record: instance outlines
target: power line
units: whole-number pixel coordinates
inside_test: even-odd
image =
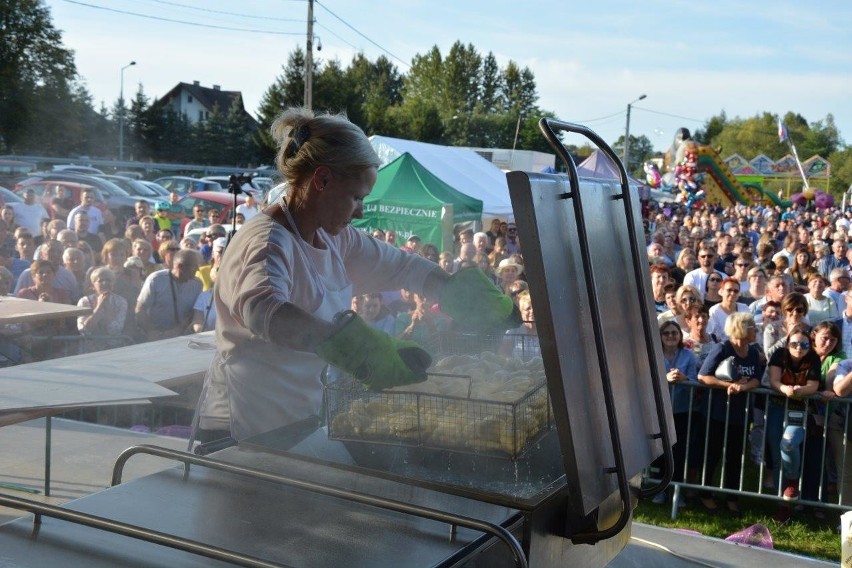
[[[576,121],[578,123],[585,123],[598,121],[618,116],[619,116],[627,112],[622,110],[618,112],[608,115],[596,118],[580,120]]]
[[[691,121],[704,124],[705,120],[701,120],[689,117],[658,111],[653,110],[642,107],[634,106],[631,108],[645,111],[653,114],[657,114]]]
[[[269,16],[258,16],[246,14],[223,11],[208,9],[175,2],[171,2],[166,0],[147,0],[156,3],[189,9],[203,12],[226,15],[252,19],[269,20],[287,22],[296,22],[300,23],[304,22],[304,19],[280,18]],[[288,1],[301,2],[303,3],[307,0],[290,0]]]
[[[327,31],[334,36],[340,40],[348,45],[356,51],[359,49],[354,45],[346,40],[326,26],[323,25],[318,22],[315,22],[315,25]]]
[[[410,64],[404,61],[391,52],[380,45],[355,28],[336,14],[323,4],[317,0],[316,4],[320,6],[331,15],[360,36],[372,44],[398,61],[406,67],[410,67]]]
[[[231,31],[236,31],[275,35],[304,35],[304,32],[285,32],[231,27],[200,23],[154,16],[99,6],[73,0],[63,0],[66,2],[73,4],[91,8],[149,19],[198,27],[217,29]]]

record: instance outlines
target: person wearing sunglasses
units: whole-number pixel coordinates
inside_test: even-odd
[[[518,234],[517,225],[513,222],[507,223],[506,238],[507,242],[506,246],[506,250],[509,255],[514,254],[521,254],[521,249]]]
[[[816,393],[820,385],[821,377],[821,359],[811,345],[810,327],[806,325],[796,325],[789,330],[786,337],[786,345],[774,352],[769,361],[768,375],[771,388],[780,394],[770,397],[767,407],[766,428],[768,448],[774,458],[781,459],[781,469],[783,473],[783,487],[782,498],[786,501],[793,501],[799,499],[799,483],[802,462],[801,445],[804,439],[804,427],[806,415],[807,403],[804,398]]]
[[[715,251],[710,243],[704,242],[699,247],[697,258],[698,258],[698,268],[691,271],[686,274],[683,281],[683,285],[690,285],[703,292],[707,290],[707,281],[713,274],[719,278],[719,282],[728,275],[714,269],[714,263],[716,256]],[[721,301],[720,297],[717,301]]]
[[[687,323],[685,317],[686,310],[693,305],[697,305],[701,303],[699,292],[693,286],[684,285],[676,289],[674,297],[673,307],[667,311],[658,315],[658,322],[673,321],[683,330],[687,330]]]
[[[748,273],[753,265],[753,256],[751,252],[745,251],[736,257],[733,264],[734,270],[732,277],[738,281],[740,289],[740,297],[748,296],[750,289],[750,284],[748,278]]]
[[[220,238],[226,238],[227,232],[225,226],[217,223],[209,225],[206,232],[199,241],[199,252],[202,256],[203,262],[205,264],[210,264],[212,260],[213,243]]]
[[[747,392],[758,387],[765,368],[764,360],[756,343],[758,328],[750,312],[737,312],[729,315],[725,323],[724,331],[728,339],[714,347],[705,360],[698,373],[698,381],[712,388],[709,393],[709,408],[710,418],[708,428],[705,468],[704,474],[711,480],[724,454],[725,461],[723,487],[734,490],[738,487],[748,422],[746,418],[748,399]],[[732,494],[727,494],[728,514],[736,516],[741,515],[736,497]],[[718,508],[712,496],[706,494],[701,496],[701,503],[707,510],[714,510]],[[726,376],[721,371],[722,364],[730,358],[732,362],[730,375]]]
[[[808,304],[804,295],[797,292],[791,292],[784,297],[781,303],[781,313],[783,320],[781,326],[765,326],[763,344],[766,357],[768,361],[776,351],[786,346],[787,336],[791,330],[800,325],[810,326],[810,321],[808,317]]]
[[[726,277],[717,273],[715,273],[706,279],[703,297],[703,302],[706,307],[710,309],[718,304],[722,301],[721,289],[722,283]]]
[[[210,221],[205,217],[206,211],[204,205],[200,203],[196,203],[192,209],[193,218],[187,223],[183,230],[183,235],[188,235],[193,230],[206,228],[210,226]]]
[[[709,308],[710,322],[708,325],[708,332],[714,334],[722,340],[728,339],[724,329],[727,318],[730,314],[738,312],[749,312],[748,305],[737,301],[739,297],[740,289],[739,283],[734,276],[722,281],[719,290],[721,301],[717,304]],[[707,281],[709,282],[716,277],[712,277]]]
[[[677,441],[672,448],[674,462],[673,481],[680,482],[684,480],[684,471],[687,459],[687,447],[691,454],[689,464],[690,473],[687,477],[692,481],[697,480],[701,456],[693,450],[697,441],[703,439],[703,431],[700,437],[696,437],[697,423],[703,424],[703,420],[693,419],[691,432],[689,418],[690,410],[695,408],[696,397],[694,388],[686,386],[685,383],[698,384],[698,365],[697,358],[691,350],[685,347],[683,331],[674,320],[661,322],[659,326],[667,382],[669,382],[673,416]]]

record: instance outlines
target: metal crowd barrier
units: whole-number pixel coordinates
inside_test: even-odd
[[[782,502],[785,483],[780,453],[770,452],[776,445],[770,442],[767,418],[770,413],[783,439],[791,400],[771,389],[759,388],[740,395],[746,398],[745,411],[732,410],[732,400],[723,389],[692,383],[678,383],[689,389],[688,412],[674,414],[679,447],[676,457],[671,505],[671,519],[677,518],[680,498],[685,491],[710,492]],[[818,394],[807,398],[803,421],[804,437],[799,447],[800,461],[798,469],[798,499],[788,502],[839,511],[852,511],[852,398],[833,398],[825,400]],[[725,409],[723,422],[712,419],[710,408],[712,400],[719,404],[718,396]],[[659,477],[650,468],[645,475],[646,482],[654,482]],[[721,442],[721,454],[713,468],[713,451]],[[773,484],[766,484],[770,473]],[[777,426],[780,413],[781,427]],[[777,447],[782,447],[780,438]]]

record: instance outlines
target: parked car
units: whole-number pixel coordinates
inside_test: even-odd
[[[252,177],[251,180],[252,190],[257,197],[261,195],[272,185],[267,185],[266,180],[270,180],[270,178],[266,178]],[[220,185],[223,191],[228,191],[230,182],[230,176],[205,176],[202,180],[209,181],[215,181]]]
[[[2,159],[0,162],[0,183],[11,187],[20,180],[26,178],[30,173],[36,169],[36,164],[17,160],[12,160]]]
[[[141,181],[144,177],[142,173],[133,171],[116,171],[115,175],[124,177],[136,180]]]
[[[50,205],[53,198],[59,197],[65,200],[64,207],[69,210],[81,202],[81,192],[85,189],[91,189],[94,194],[94,204],[102,212],[105,224],[110,225],[115,219],[114,214],[110,210],[102,194],[97,187],[82,183],[60,180],[36,180],[17,185],[14,193],[22,199],[24,192],[30,189],[34,191],[37,201],[41,202],[52,218],[56,217]]]
[[[70,165],[54,165],[52,169],[56,172],[73,173],[88,175],[97,175],[105,173],[102,170],[92,167],[69,164]]]
[[[166,188],[160,185],[155,182],[146,180],[140,180],[140,182],[149,188],[160,196],[164,197],[168,197],[170,193]]]
[[[147,185],[137,180],[122,176],[116,175],[106,175],[96,176],[111,181],[125,191],[129,195],[138,199],[142,199],[150,203],[154,207],[156,203],[162,200],[162,197],[168,195],[168,191],[164,189],[164,194],[159,193]]]
[[[19,188],[37,181],[68,181],[92,186],[97,188],[108,208],[115,217],[122,228],[127,218],[135,216],[134,206],[138,198],[131,196],[111,181],[100,177],[77,174],[48,172],[36,172],[28,179],[16,184],[15,190],[17,194]],[[156,204],[158,200],[154,197],[151,204]],[[80,203],[76,200],[75,205]]]
[[[226,225],[229,223],[232,210],[234,206],[234,197],[232,194],[220,191],[201,191],[185,195],[177,204],[183,211],[185,218],[181,228],[181,234],[183,234],[183,228],[189,221],[193,217],[192,212],[194,206],[199,203],[208,211],[214,208],[218,213],[217,222]],[[245,202],[245,197],[241,195],[237,197],[237,205],[241,204]]]
[[[6,204],[23,202],[23,198],[14,193],[13,191],[5,187],[0,186],[0,204]]]
[[[208,181],[185,176],[165,176],[153,181],[171,191],[175,191],[182,195],[193,192],[206,191],[221,191],[221,186],[218,182],[212,181]]]
[[[255,176],[252,180],[253,185],[264,193],[268,192],[272,187],[276,185],[276,179],[280,179],[280,176],[276,176],[275,178],[262,176]]]

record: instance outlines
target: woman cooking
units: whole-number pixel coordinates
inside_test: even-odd
[[[217,353],[207,375],[196,418],[198,440],[207,441],[229,436],[239,440],[320,414],[322,394],[321,371],[328,362],[374,389],[424,380],[431,358],[415,343],[395,338],[373,329],[349,309],[355,285],[363,293],[404,288],[439,300],[442,311],[456,321],[502,330],[518,325],[519,318],[510,297],[503,295],[478,268],[462,270],[451,276],[426,259],[403,252],[350,227],[350,220],[363,216],[363,200],[372,191],[380,161],[362,130],[341,116],[317,115],[302,109],[288,109],[274,121],[271,132],[279,148],[275,163],[290,188],[283,201],[271,205],[246,223],[234,237],[223,257],[215,290]]]

